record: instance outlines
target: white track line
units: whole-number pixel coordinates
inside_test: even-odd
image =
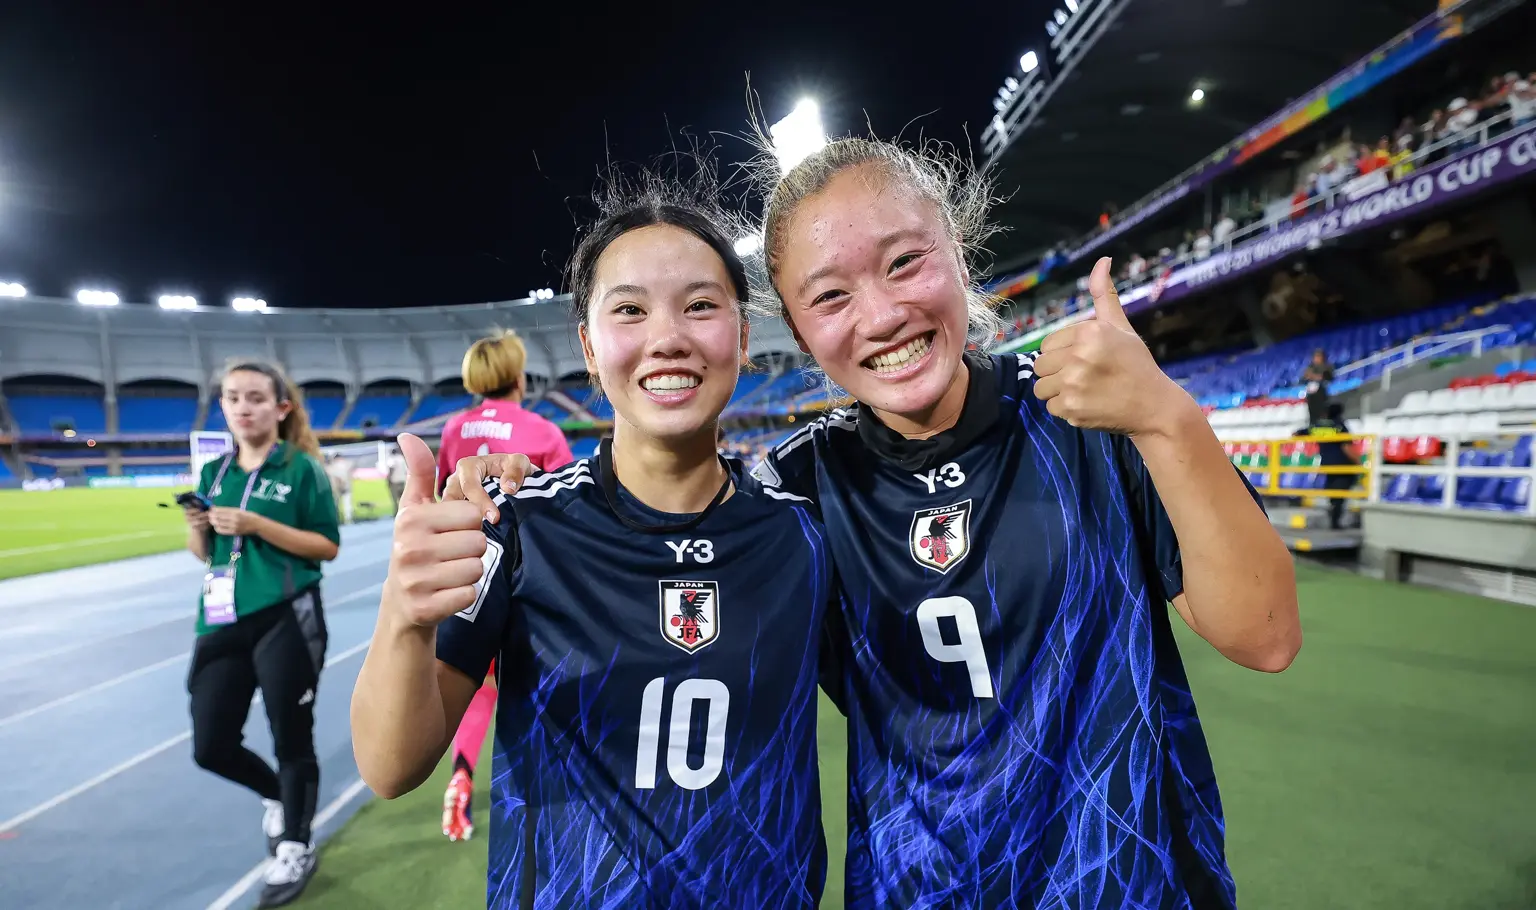
[[[250,870],[238,881],[208,906],[207,910],[227,910],[264,876],[270,860],[264,859]],[[367,787],[362,779],[357,779],[318,813],[310,825],[313,833],[325,825],[363,791]]]
[[[5,550],[0,550],[0,559],[17,556],[68,549],[87,545],[107,543],[163,535],[163,531],[146,531],[76,540],[66,542]]]
[[[112,687],[174,664],[183,662],[189,657],[191,652],[182,652],[157,663],[140,668],[33,707],[15,714],[0,718],[0,728],[76,700],[83,697]]]
[[[152,747],[92,778],[16,816],[0,823],[0,833],[4,833],[30,821],[37,817],[189,739],[192,733],[188,730]],[[328,659],[323,668],[328,669],[338,663],[366,650],[371,642],[365,641]]]
[[[183,652],[151,665],[132,671],[12,715],[0,719],[0,727],[27,718],[93,693],[104,690],[189,658],[191,651]],[[366,597],[382,588],[382,582],[349,594],[332,602],[337,605]]]

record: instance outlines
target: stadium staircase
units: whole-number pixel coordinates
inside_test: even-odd
[[[564,390],[559,388],[552,388],[546,392],[544,397],[564,409],[577,420],[594,421],[595,419],[587,410]]]
[[[349,390],[344,404],[331,426],[320,428],[326,430],[334,430],[344,428],[360,397],[360,393]]]

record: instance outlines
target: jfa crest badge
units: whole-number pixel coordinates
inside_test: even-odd
[[[660,580],[660,625],[663,636],[673,645],[687,652],[696,652],[714,641],[718,635],[719,586],[715,581],[702,581]]]
[[[915,512],[909,535],[910,553],[917,563],[945,574],[962,560],[970,550],[969,520],[972,501],[966,500],[958,504],[922,510]]]

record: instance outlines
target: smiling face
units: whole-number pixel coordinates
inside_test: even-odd
[[[665,223],[633,229],[614,239],[597,259],[586,321],[578,329],[589,373],[598,377],[603,392],[613,405],[617,421],[656,439],[686,440],[700,433],[714,433],[720,415],[732,396],[747,347],[747,332],[726,265],[708,243],[686,230]]]
[[[943,413],[958,411],[965,385],[964,355],[968,329],[967,280],[961,251],[939,206],[899,179],[891,179],[879,164],[864,164],[843,170],[797,206],[786,226],[777,261],[776,284],[798,341],[835,382],[893,426],[904,424],[919,432]]]

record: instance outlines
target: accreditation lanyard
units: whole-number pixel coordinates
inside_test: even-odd
[[[257,484],[261,470],[265,462],[250,473],[240,501],[239,508],[242,512],[247,509],[249,501]],[[210,487],[210,494],[214,494],[218,489],[235,456],[233,452],[225,458]],[[238,560],[243,546],[243,536],[237,535],[233,541],[230,560],[231,566]]]
[[[204,620],[208,626],[226,625],[235,622],[237,615],[235,604],[235,568],[243,547],[243,536],[236,535],[233,542],[229,564],[217,568],[213,567],[211,547],[208,562],[209,569],[205,577],[202,601]],[[261,465],[249,475],[239,506],[242,511],[246,509],[259,477]],[[217,491],[235,455],[231,453],[223,462],[210,488],[210,493]]]

